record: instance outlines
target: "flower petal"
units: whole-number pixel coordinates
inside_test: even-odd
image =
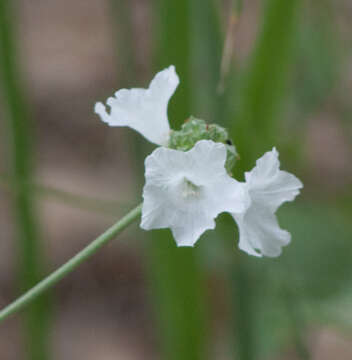
[[[299,194],[299,190],[303,185],[300,180],[293,175],[279,169],[280,164],[278,158],[278,153],[275,148],[271,152],[267,152],[261,158],[257,160],[256,165],[251,171],[245,174],[246,180],[245,184],[250,198],[250,205],[244,213],[232,214],[238,225],[240,235],[239,248],[251,255],[258,256],[266,256],[275,257],[281,255],[281,248],[290,242],[291,236],[287,231],[280,228],[276,218],[275,213],[280,205],[287,201],[292,201]]]
[[[194,216],[187,216],[182,219],[184,223],[180,226],[175,226],[172,228],[172,232],[178,246],[194,246],[194,245],[202,234],[207,230],[213,230],[215,227],[215,223],[214,219],[208,217],[200,213],[198,217]]]
[[[289,244],[291,237],[290,233],[280,228],[276,218],[275,214],[271,213],[270,209],[260,206],[252,205],[244,215],[240,215],[232,214],[238,224],[240,236],[239,248],[251,255],[262,257],[260,256],[278,257],[282,251],[282,247]]]
[[[175,71],[175,67],[171,66],[156,74],[151,82],[148,89],[144,89],[134,88],[129,90],[123,89],[116,92],[114,97],[110,97],[107,101],[107,104],[110,108],[110,113],[107,112],[106,106],[99,102],[95,104],[95,111],[101,118],[101,120],[107,123],[111,126],[127,126],[137,131],[150,141],[158,145],[166,145],[168,142],[170,129],[167,116],[167,108],[169,100],[175,91],[179,83],[179,79]]]
[[[222,144],[206,140],[202,140],[197,143],[194,148],[187,152],[164,148],[159,148],[146,158],[145,164],[146,168],[146,182],[143,192],[144,201],[143,206],[141,227],[145,230],[170,227],[179,246],[193,246],[202,233],[207,230],[215,227],[214,220],[219,213],[226,211],[243,211],[248,205],[248,195],[246,189],[239,183],[228,175],[224,167],[226,156],[226,147]]]
[[[216,143],[212,141],[201,140],[188,152],[190,160],[188,166],[194,168],[191,178],[195,183],[202,184],[206,182],[209,191],[205,193],[210,212],[213,212],[215,217],[222,212],[234,212],[239,213],[243,212],[248,208],[250,201],[247,189],[243,184],[232,178],[228,175],[225,166],[227,151],[225,146],[221,143]]]
[[[271,208],[273,212],[276,211],[281,204],[287,201],[292,201],[299,193],[303,185],[297,177],[285,171],[279,170],[280,164],[277,151],[274,147],[273,150],[264,154],[261,158],[257,160],[256,165],[250,172],[246,172],[245,177],[251,194],[251,198]]]

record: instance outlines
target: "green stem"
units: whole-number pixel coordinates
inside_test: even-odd
[[[12,314],[16,313],[35,299],[44,292],[50,288],[75,269],[82,263],[94,254],[94,253],[120,233],[140,216],[142,205],[140,204],[93,241],[87,246],[68,261],[59,268],[36,285],[16,300],[0,311],[0,322]]]

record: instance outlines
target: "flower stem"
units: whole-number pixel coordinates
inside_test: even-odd
[[[139,218],[141,211],[142,205],[140,204],[93,241],[87,246],[68,261],[20,297],[3,309],[0,313],[0,322],[9,316],[17,312],[27,305],[48,289],[53,286],[63,278],[70,273],[91,256],[98,250],[126,228],[126,227]]]

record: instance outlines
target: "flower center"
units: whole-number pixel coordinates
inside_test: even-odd
[[[181,186],[181,193],[183,198],[193,198],[198,196],[200,192],[200,186],[198,186],[196,185],[186,178],[185,177],[182,181]]]

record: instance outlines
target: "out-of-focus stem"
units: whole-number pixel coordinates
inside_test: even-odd
[[[42,271],[43,261],[40,244],[38,240],[38,231],[36,219],[35,203],[31,189],[28,185],[31,181],[33,170],[32,131],[28,109],[23,91],[23,85],[19,76],[20,70],[17,64],[16,43],[14,33],[15,13],[12,8],[15,2],[8,0],[0,0],[0,67],[2,92],[6,113],[11,160],[13,184],[14,190],[13,197],[16,228],[17,232],[19,257],[19,265],[18,276],[21,290],[27,289],[34,285],[38,280]],[[43,298],[32,306],[25,315],[26,355],[30,360],[43,360],[48,358],[48,339],[49,310],[47,299]]]
[[[140,217],[142,205],[140,204],[102,234],[98,237],[82,250],[63,265],[32,288],[16,300],[0,311],[0,322],[2,321],[12,314],[16,313],[34,300],[40,295],[53,286],[63,278],[69,274],[99,250],[104,245],[110,241],[120,233],[128,226]]]
[[[225,38],[222,55],[221,61],[220,72],[220,77],[219,82],[217,87],[217,91],[219,95],[223,94],[225,87],[225,81],[230,71],[231,63],[234,54],[236,33],[239,17],[241,13],[242,9],[242,1],[238,1],[232,0],[230,3],[227,28]]]

